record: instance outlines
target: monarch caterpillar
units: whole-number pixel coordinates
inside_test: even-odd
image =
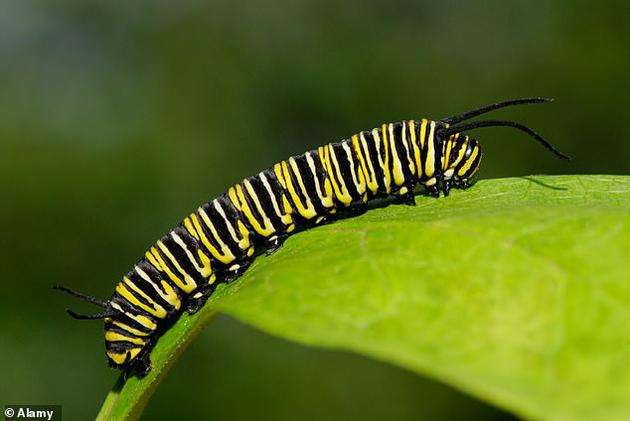
[[[494,110],[520,104],[549,102],[548,98],[522,98],[497,103],[440,120],[405,120],[358,133],[338,143],[329,144],[281,162],[229,188],[226,193],[201,206],[154,244],[122,279],[108,301],[85,295],[61,286],[54,287],[103,308],[100,314],[82,315],[66,310],[75,319],[104,319],[106,353],[110,366],[124,370],[126,374],[144,375],[152,369],[148,354],[158,337],[185,310],[193,313],[203,305],[218,283],[231,281],[243,273],[261,251],[274,252],[291,233],[332,221],[341,211],[351,216],[365,210],[371,199],[395,196],[400,202],[415,205],[414,189],[419,183],[432,196],[448,195],[451,187],[466,189],[478,171],[482,155],[478,141],[462,133],[479,127],[508,126],[525,132],[560,158],[569,159],[533,130],[517,122],[503,120],[465,121]]]

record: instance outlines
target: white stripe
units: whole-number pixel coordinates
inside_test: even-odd
[[[282,219],[283,215],[280,211],[279,207],[274,194],[268,181],[264,173],[260,172],[262,173],[259,173],[260,180],[261,180],[269,196],[272,203],[273,208],[276,213],[277,217]]]
[[[317,177],[315,165],[314,161],[311,156],[310,152],[307,152],[305,155],[315,183],[316,191],[321,203],[323,207],[328,207],[332,206],[332,200],[326,200],[323,195],[320,186],[320,181]],[[331,205],[327,205],[328,202]]]
[[[415,165],[413,159],[414,158],[410,155],[410,151],[407,142],[407,131],[408,125],[407,127],[407,122],[404,121],[400,124],[402,124],[402,139],[404,147],[406,151],[408,161],[408,165],[410,170],[412,174],[415,174]]]
[[[191,253],[184,242],[175,232],[171,232],[171,236],[173,239],[185,252],[190,261],[193,265],[199,274],[203,277],[203,273],[201,269]]]
[[[134,266],[134,269],[138,275],[150,284],[154,289],[166,302],[170,304],[170,301],[167,295],[163,293],[161,289],[157,286],[145,272],[137,266]]]
[[[351,171],[351,175],[356,189],[361,196],[366,191],[360,191],[360,187],[358,180],[357,180],[354,168],[354,163],[352,157],[352,153],[350,148],[347,142],[342,142],[342,146],[346,153],[348,161]]]
[[[385,188],[387,188],[387,179],[386,175],[388,170],[385,168],[380,151],[380,146],[381,140],[378,134],[379,129],[375,128],[372,131],[372,135],[376,142],[376,148],[378,161],[382,170],[383,174],[383,183]]]
[[[221,215],[224,220],[228,230],[233,240],[237,243],[239,243],[239,239],[238,239],[234,228],[230,223],[228,220],[224,211],[217,200],[213,200],[213,204],[218,213]]]

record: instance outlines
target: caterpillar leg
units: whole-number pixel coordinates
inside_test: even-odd
[[[204,287],[200,288],[196,293],[189,297],[186,303],[186,310],[189,314],[193,314],[200,310],[208,299],[214,290],[214,284],[209,284]]]
[[[348,208],[348,212],[353,216],[357,216],[361,215],[366,212],[367,212],[368,208],[368,207],[367,203],[355,203],[357,204],[353,204]]]
[[[416,205],[416,201],[415,196],[413,189],[409,189],[405,193],[396,195],[397,198],[399,203],[411,206],[415,206]]]
[[[126,381],[130,376],[136,375],[141,378],[147,375],[152,369],[152,365],[149,356],[148,350],[151,350],[152,345],[147,347],[147,352],[143,351],[142,354],[130,361],[130,354],[128,353],[124,364],[123,373],[123,380]]]
[[[438,186],[439,185],[434,185],[430,186],[425,186],[427,191],[427,194],[434,197],[439,198],[440,196],[440,190]]]
[[[334,222],[335,218],[334,219],[334,214],[330,214],[330,215],[318,216],[314,223],[315,226],[321,226],[329,224]]]
[[[446,180],[443,182],[443,186],[442,189],[445,197],[448,196],[451,188],[451,182],[450,180]]]
[[[265,254],[267,255],[271,255],[275,253],[283,244],[287,237],[287,235],[276,235],[271,237],[270,237],[268,241],[265,243]]]
[[[397,200],[398,203],[407,205],[412,206],[416,206],[415,193],[415,183],[413,184],[408,184],[401,187],[398,191],[393,193],[393,195]]]
[[[244,262],[233,264],[225,273],[224,282],[231,282],[235,280],[243,274],[248,268],[251,265],[252,261],[242,261]]]

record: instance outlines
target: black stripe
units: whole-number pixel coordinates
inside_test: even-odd
[[[232,238],[227,225],[226,219],[230,222],[238,238],[241,238],[237,223],[238,212],[233,207],[230,200],[225,196],[224,201],[221,201],[216,199],[209,203],[202,206],[204,210],[213,224],[221,241],[223,241],[234,256],[238,258],[243,255],[244,251],[240,249],[238,242]],[[225,220],[223,217],[215,207],[215,202],[222,209],[226,216]],[[214,239],[212,243],[219,249]],[[225,204],[226,200],[230,204]],[[207,235],[211,235],[209,231]],[[205,223],[202,224],[205,228]],[[206,228],[204,232],[208,231]]]
[[[472,164],[469,169],[461,178],[465,178],[465,179],[469,178],[479,163],[481,159],[481,151],[479,150]],[[474,147],[470,149],[474,150]],[[462,161],[465,163],[466,161],[467,160]]]
[[[144,316],[148,318],[152,321],[157,324],[160,319],[141,308],[134,305],[126,300],[126,299],[116,292],[115,292],[112,297],[111,301],[117,304],[125,311],[135,315],[139,315]],[[115,317],[122,316],[128,317],[122,313],[117,312]]]
[[[124,313],[120,312],[116,310],[113,316],[111,316],[112,321],[117,321],[125,324],[133,328],[149,334],[155,331],[141,324],[135,320],[131,318]],[[155,322],[157,319],[149,315],[148,317]],[[105,329],[111,323],[105,322]],[[135,308],[129,313],[137,313]],[[120,306],[124,309],[129,311],[125,306]],[[116,302],[119,304],[121,302]]]
[[[326,169],[322,163],[320,155],[318,150],[311,150],[310,153],[314,163],[317,181],[319,184],[320,189],[323,195],[327,194],[326,193],[325,183],[329,178],[329,176]],[[330,213],[331,209],[336,209],[336,202],[334,199],[334,195],[332,195],[332,208],[323,208],[326,210],[322,214]]]
[[[318,216],[326,213],[318,197],[316,190],[316,181],[314,178],[305,154],[293,156],[306,193],[301,195],[305,197],[304,203],[306,203],[306,196],[310,201],[315,211]],[[299,192],[303,192],[298,182],[294,186]],[[293,167],[289,164],[291,172],[293,173]]]
[[[211,245],[221,253],[221,248],[219,244],[204,220],[199,211],[199,208],[194,212],[203,234]],[[221,235],[222,229],[217,226],[217,216],[222,219],[214,209],[210,202],[202,205],[201,207],[215,227],[220,238],[224,239],[225,237]],[[199,245],[206,254],[210,256],[213,256],[210,250],[205,246],[204,242],[200,240]],[[230,243],[226,243],[234,255],[236,250],[233,250]],[[193,225],[197,230],[197,227],[194,223]]]
[[[375,175],[378,188],[377,194],[381,195],[386,193],[386,188],[384,180],[384,172],[379,163],[378,157],[384,158],[383,149],[381,146],[381,153],[378,152],[376,146],[376,142],[370,130],[362,132],[366,142],[370,156],[370,161],[374,170]],[[382,144],[382,138],[381,141]]]
[[[170,233],[165,236],[161,240],[176,260],[183,271],[187,274],[199,285],[205,284],[205,280],[195,268],[190,261],[183,248],[172,239]],[[174,274],[180,278],[185,277],[179,270],[175,269]],[[168,259],[168,257],[164,255],[164,259]]]
[[[343,142],[331,144],[335,154],[341,175],[348,192],[352,198],[352,202],[360,202],[361,196],[352,178],[351,167],[356,167],[355,159],[353,153],[349,158],[343,146],[345,144],[351,146],[351,140],[344,140]]]
[[[145,305],[153,309],[153,310],[157,310],[155,306],[145,298],[135,291],[132,287],[128,286],[124,281],[122,284],[127,291],[135,298],[140,302]],[[132,284],[143,292],[145,292],[139,283],[140,277],[133,271],[134,270],[127,272],[126,276]],[[120,296],[126,300],[122,295]],[[129,304],[133,305],[132,303]]]
[[[226,218],[232,226],[238,238],[243,238],[238,227],[238,222],[241,221],[249,232],[249,240],[251,244],[255,244],[257,238],[257,234],[245,216],[235,206],[230,199],[226,192],[215,200],[219,204],[226,216]],[[213,206],[213,215],[209,215],[222,240],[229,248],[238,261],[246,256],[246,250],[242,250],[237,243],[232,238],[229,232],[226,224],[223,218]]]
[[[166,293],[166,292],[161,283],[161,280],[166,280],[160,271],[144,256],[136,265],[148,275],[151,280],[155,283],[162,292]]]
[[[300,187],[297,177],[294,173],[293,169],[289,161],[290,158],[283,162],[287,164],[286,165],[288,170],[287,174],[283,171],[282,172],[284,177],[287,184],[287,189],[283,189],[292,206],[295,211],[294,218],[296,217],[300,220],[305,220],[305,218],[301,215],[297,209],[297,206],[292,195],[289,193],[288,186],[289,180],[286,180],[286,176],[288,175],[291,183],[304,208],[306,206],[307,198]],[[283,167],[282,162],[279,164]]]
[[[286,196],[289,202],[291,208],[289,212],[293,216],[297,211],[293,205],[288,193],[285,190],[280,182],[277,177],[272,167],[263,171],[265,175],[273,193],[281,213],[284,215],[285,213],[284,207],[283,196]]]
[[[106,332],[110,332],[109,331],[121,334],[122,335],[133,338],[141,339],[145,341],[148,341],[150,336],[140,336],[136,334],[130,332],[118,326],[111,324],[106,324],[105,329]],[[107,341],[110,342],[118,342],[116,341]]]
[[[419,179],[424,182],[431,178],[426,174],[427,161],[429,154],[430,131],[431,129],[431,121],[428,121],[426,126],[424,142],[424,146],[421,150],[421,155],[420,153],[423,170],[422,177]],[[437,168],[437,161],[434,166]]]
[[[411,145],[411,141],[409,128],[407,122],[396,122],[394,128],[395,134],[398,129],[398,138],[396,142],[397,146],[397,151],[399,151],[399,156],[405,180],[405,185],[414,185],[416,181],[416,176],[410,167],[410,162],[413,162],[413,149]]]
[[[265,213],[269,219],[275,231],[280,232],[284,231],[285,227],[280,218],[277,214],[273,206],[272,199],[261,179],[260,174],[253,176],[248,179],[254,190],[257,194],[258,199]],[[282,213],[281,199],[278,203],[279,209]],[[270,181],[267,180],[271,188],[273,191],[273,186]],[[264,175],[268,179],[267,174]],[[271,194],[274,194],[272,190]]]
[[[167,301],[145,280],[135,271],[130,271],[127,275],[131,282],[154,301],[163,308],[170,314],[175,312],[174,306]]]
[[[117,354],[123,354],[132,349],[137,348],[142,348],[143,345],[136,344],[126,341],[106,341],[106,347],[107,351],[111,351]]]
[[[315,178],[317,174],[317,167],[315,164],[315,176],[314,176],[305,153],[295,157],[296,163],[299,170],[302,175],[304,186],[316,212],[319,216],[327,214],[327,210],[323,205],[317,193],[317,186],[320,184],[320,191],[324,192],[323,186],[321,186],[320,181]],[[318,155],[310,151],[311,159],[315,162],[319,161]]]
[[[244,181],[240,185],[243,195],[252,215],[261,227],[264,228],[264,217],[259,211],[254,200],[246,187]],[[253,177],[249,177],[248,180],[254,191],[258,199],[260,194],[258,194],[259,190],[257,190],[255,184],[252,183],[251,180]]]
[[[199,257],[198,252],[201,242],[196,240],[188,231],[182,223],[173,229],[173,230],[180,238],[182,240],[193,257],[193,259],[197,264],[201,268],[203,268],[203,263]],[[211,255],[207,257],[209,257],[212,263],[214,261],[214,257]]]
[[[231,200],[227,192],[226,192],[216,199],[221,205],[227,218],[232,224],[236,232],[238,232],[238,226],[237,222],[241,221],[250,232],[250,236],[253,232],[253,229],[250,225],[247,219]]]

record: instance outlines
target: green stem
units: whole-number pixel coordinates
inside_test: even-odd
[[[147,403],[155,390],[179,356],[201,331],[213,318],[218,313],[207,305],[192,316],[186,313],[181,316],[177,323],[170,328],[158,341],[150,356],[153,368],[144,378],[132,377],[124,381],[122,374],[107,396],[99,412],[96,417],[96,421],[110,421],[135,420],[139,419]]]

